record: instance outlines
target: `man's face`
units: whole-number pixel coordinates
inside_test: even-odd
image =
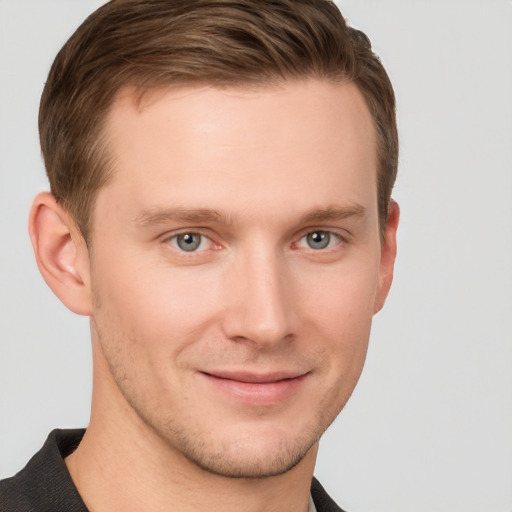
[[[284,473],[304,457],[344,406],[362,370],[373,314],[381,307],[389,282],[383,278],[393,261],[380,244],[377,205],[375,137],[371,117],[363,99],[354,85],[337,85],[314,80],[252,90],[242,89],[189,88],[149,92],[138,105],[129,90],[118,96],[105,129],[114,155],[112,179],[99,193],[94,211],[90,279],[94,297],[92,323],[95,357],[110,373],[101,386],[117,386],[134,414],[118,421],[136,418],[160,438],[171,451],[212,472],[230,476],[260,476]]]

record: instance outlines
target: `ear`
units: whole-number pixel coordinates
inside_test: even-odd
[[[392,200],[389,205],[384,238],[381,245],[381,254],[379,274],[379,282],[374,305],[374,314],[381,310],[384,304],[392,283],[397,247],[396,236],[399,220],[400,213],[398,204]]]
[[[37,195],[33,202],[29,219],[29,231],[38,267],[47,284],[66,307],[77,314],[90,316],[92,310],[91,306],[89,252],[85,241],[70,214],[59,205],[52,194],[44,192]]]

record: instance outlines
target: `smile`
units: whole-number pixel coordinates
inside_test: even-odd
[[[212,373],[200,372],[200,374],[214,390],[226,395],[230,398],[247,404],[265,406],[277,405],[289,399],[300,390],[299,389],[307,379],[310,373],[277,372],[273,373],[261,374],[242,372],[216,372]]]

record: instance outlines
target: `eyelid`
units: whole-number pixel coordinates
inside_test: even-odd
[[[351,237],[351,233],[345,229],[329,226],[309,226],[302,229],[298,233],[297,238],[299,239],[309,234],[317,232],[321,232],[333,234],[341,239],[348,241]]]
[[[221,247],[219,243],[215,241],[211,235],[205,231],[210,231],[203,228],[195,228],[183,228],[167,233],[161,237],[162,241],[163,242],[169,245],[178,252],[192,256],[191,255],[200,253],[204,252],[213,248],[217,249]],[[179,235],[192,234],[201,236],[203,239],[207,239],[209,243],[207,248],[188,252],[183,250],[170,242],[173,240],[176,240]]]
[[[304,239],[309,235],[316,232],[328,233],[338,239],[338,243],[333,246],[322,249],[314,249],[310,247],[299,247],[316,252],[326,252],[330,250],[333,250],[340,245],[347,244],[350,240],[350,234],[343,230],[337,229],[330,227],[308,227],[300,232],[293,245],[296,246]]]

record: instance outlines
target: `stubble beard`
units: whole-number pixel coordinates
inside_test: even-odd
[[[259,450],[254,450],[250,440],[241,430],[239,438],[214,439],[215,432],[209,434],[207,426],[204,430],[197,428],[193,429],[183,425],[177,425],[175,419],[171,417],[165,419],[156,416],[155,412],[165,410],[165,406],[157,404],[153,407],[133,390],[125,373],[113,376],[118,388],[133,412],[149,431],[158,438],[167,449],[171,457],[184,458],[198,468],[208,473],[226,478],[241,479],[262,479],[282,475],[290,471],[302,461],[314,446],[337,415],[331,418],[325,418],[321,413],[304,432],[294,439],[282,436],[277,439],[269,439],[268,443]],[[267,434],[262,430],[261,434],[263,437]],[[206,425],[209,418],[204,419]]]
[[[211,474],[227,478],[242,479],[261,479],[283,475],[298,465],[306,456],[338,415],[344,403],[334,412],[328,407],[317,404],[317,413],[294,439],[283,435],[276,439],[269,439],[267,444],[256,451],[243,431],[238,439],[212,439],[207,427],[194,429],[178,424],[170,411],[166,418],[162,418],[158,413],[170,408],[156,397],[152,400],[146,396],[142,396],[141,391],[137,385],[138,379],[125,370],[128,366],[122,357],[124,346],[105,346],[99,327],[94,321],[94,326],[102,354],[109,367],[111,375],[118,390],[133,413],[150,432],[150,436],[155,435],[169,451],[170,456],[183,457],[197,467]],[[209,418],[204,418],[205,425]]]
[[[133,412],[149,431],[159,439],[168,451],[170,457],[184,458],[198,468],[208,473],[226,478],[241,479],[262,479],[282,475],[290,471],[303,460],[338,414],[325,423],[325,418],[318,419],[298,437],[294,439],[288,437],[272,438],[260,449],[255,450],[248,436],[240,429],[240,437],[236,438],[214,439],[215,433],[210,433],[205,429],[193,428],[183,425],[177,425],[174,418],[163,419],[153,414],[158,410],[164,410],[163,406],[148,408],[148,402],[143,402],[122,388],[128,383],[124,379],[121,384],[116,380],[118,387]],[[266,432],[262,430],[261,436],[265,438]],[[257,444],[261,445],[261,437]],[[205,423],[209,422],[207,417]]]
[[[261,450],[258,457],[251,455],[251,447],[233,440],[229,444],[225,443],[218,446],[201,436],[195,436],[184,430],[179,431],[173,430],[171,441],[166,431],[162,433],[165,442],[174,449],[178,448],[180,452],[187,460],[208,473],[227,478],[240,479],[261,479],[278,476],[287,473],[300,463],[318,441],[320,436],[312,432],[296,440],[282,439],[272,442],[271,453],[266,453],[270,450]]]

